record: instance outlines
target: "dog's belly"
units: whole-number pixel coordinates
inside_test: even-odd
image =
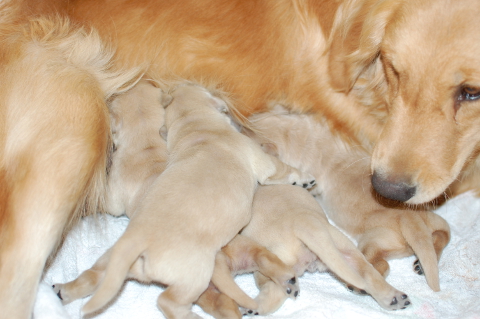
[[[293,268],[297,276],[301,276],[306,272],[326,271],[327,269],[326,265],[311,251],[307,247],[303,246],[299,252],[297,257],[297,261]]]

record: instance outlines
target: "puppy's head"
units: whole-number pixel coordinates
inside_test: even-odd
[[[165,126],[167,130],[174,121],[184,118],[189,113],[200,115],[200,114],[212,116],[221,116],[227,123],[232,124],[232,118],[229,113],[229,108],[226,102],[222,99],[214,95],[207,88],[191,83],[183,83],[176,87],[171,94],[173,99],[166,111]]]
[[[361,2],[346,2],[344,13],[346,24],[337,26],[331,45],[330,72],[332,85],[339,91],[349,92],[359,78],[375,69],[380,70],[383,81],[386,85],[385,100],[388,111],[388,118],[375,146],[372,158],[372,183],[377,192],[386,197],[414,204],[430,201],[441,194],[456,178],[480,145],[480,41],[479,26],[480,4],[474,0],[433,0],[411,1],[390,0],[378,1],[369,0]]]
[[[150,83],[142,80],[129,90],[122,94],[116,96],[109,104],[111,120],[111,126],[115,145],[119,145],[123,141],[132,139],[141,132],[148,132],[157,130],[164,125],[165,112],[164,107],[172,102],[172,97]]]

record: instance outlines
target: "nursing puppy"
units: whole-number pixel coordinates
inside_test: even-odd
[[[112,134],[114,146],[107,182],[106,211],[111,214],[117,216],[125,214],[130,218],[134,216],[136,211],[153,181],[165,170],[168,159],[166,141],[160,138],[159,132],[164,123],[164,107],[173,100],[170,95],[163,93],[161,89],[154,86],[149,81],[141,81],[136,86],[126,93],[115,98],[109,105],[112,124]]]
[[[119,290],[127,277],[144,282],[158,282],[168,286],[158,299],[158,306],[167,318],[199,318],[191,310],[191,306],[207,288],[212,276],[216,254],[224,246],[250,221],[251,204],[257,184],[294,183],[311,185],[315,182],[311,176],[289,167],[278,160],[264,153],[258,145],[235,130],[221,111],[227,108],[225,103],[202,87],[191,85],[178,86],[172,94],[173,102],[166,108],[165,125],[168,132],[167,147],[169,158],[165,171],[155,179],[132,216],[126,231],[113,247],[104,255],[107,265],[104,277],[95,293],[82,309],[87,314],[98,310],[111,300]]]
[[[265,247],[277,256],[289,267],[295,271],[296,276],[301,276],[306,271],[312,272],[330,270],[347,283],[367,292],[374,297],[383,308],[390,310],[403,309],[411,304],[408,296],[389,285],[382,276],[365,258],[355,245],[342,233],[329,223],[322,209],[313,196],[304,189],[287,185],[260,186],[254,196],[251,222],[242,230],[241,235],[247,237],[258,245]],[[286,293],[284,288],[259,272],[255,272],[255,279],[260,292],[255,299],[259,305],[256,310],[244,310],[245,314],[256,314],[265,315],[276,311],[290,295]],[[250,264],[250,256],[243,250],[223,250],[229,263],[235,265]],[[224,275],[224,280],[228,281],[228,275]],[[218,267],[216,271],[222,269]]]
[[[125,93],[114,98],[109,106],[111,115],[113,141],[115,146],[107,182],[106,208],[108,213],[119,216],[125,214],[130,218],[134,218],[135,214],[151,185],[165,169],[168,157],[166,141],[159,137],[159,128],[164,125],[164,106],[171,102],[172,97],[147,81],[141,81],[136,86]],[[289,283],[295,275],[293,271],[287,267],[274,255],[263,247],[238,234],[224,249],[237,249],[248,250],[250,256],[254,256],[255,262],[255,268],[290,291],[298,291],[298,287]],[[92,294],[97,288],[104,276],[111,252],[109,250],[89,269],[83,272],[79,277],[72,281],[64,284],[55,284],[54,289],[64,305]],[[203,300],[208,300],[210,294],[215,294],[216,287],[221,287],[222,291],[227,291],[235,300],[226,300],[222,307],[217,306],[210,309],[205,305],[205,309],[218,317],[218,311],[226,312],[231,310],[240,316],[237,303],[247,307],[256,308],[256,303],[247,296],[236,286],[220,278],[216,281],[214,276],[213,283],[197,302],[201,305]],[[134,272],[135,268],[129,271]],[[135,273],[130,276],[135,277]]]
[[[253,127],[257,129],[258,134],[246,133],[271,152],[277,154],[279,158],[293,166],[312,173],[319,182],[313,191],[321,202],[331,220],[350,235],[357,240],[359,249],[363,252],[369,262],[384,276],[388,276],[389,266],[387,260],[415,255],[420,259],[414,263],[416,273],[425,274],[428,285],[435,291],[440,291],[438,272],[438,261],[444,248],[449,243],[450,231],[447,222],[441,217],[429,211],[410,209],[406,207],[389,208],[382,205],[372,196],[369,169],[369,156],[360,147],[354,152],[337,137],[331,134],[329,129],[308,115],[287,114],[283,108],[276,108],[274,112],[256,115],[251,118]],[[350,197],[348,202],[335,194],[340,190],[348,192]]]

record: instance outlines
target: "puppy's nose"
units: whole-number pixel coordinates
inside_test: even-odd
[[[388,179],[379,174],[375,171],[372,177],[371,181],[374,188],[378,193],[384,197],[398,201],[405,202],[414,196],[416,192],[416,186],[411,186],[403,180],[397,179]]]

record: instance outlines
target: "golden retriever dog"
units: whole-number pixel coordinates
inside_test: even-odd
[[[364,0],[314,1],[282,0],[232,1],[219,0],[179,2],[152,0],[119,3],[93,0],[60,1],[50,0],[49,6],[37,9],[44,13],[55,9],[82,23],[97,27],[105,39],[118,47],[116,58],[121,65],[136,66],[140,63],[148,63],[150,76],[162,78],[172,74],[189,79],[211,80],[222,85],[225,91],[232,93],[242,111],[247,114],[266,109],[271,102],[283,103],[303,112],[314,112],[327,121],[331,129],[346,138],[352,144],[361,143],[368,147],[375,145],[371,164],[372,183],[377,192],[388,198],[415,204],[428,202],[440,195],[450,186],[449,193],[454,194],[479,186],[476,158],[480,134],[476,120],[480,94],[475,63],[479,48],[475,40],[480,8],[474,0],[421,0],[413,1],[391,0]]]
[[[397,290],[387,283],[380,273],[369,263],[355,245],[341,232],[329,223],[325,214],[317,201],[307,190],[289,185],[260,186],[254,196],[251,222],[242,230],[241,235],[266,248],[276,255],[289,267],[295,271],[296,276],[302,276],[306,272],[322,271],[329,269],[344,281],[372,295],[383,308],[390,310],[404,309],[412,303],[406,294]],[[267,315],[278,309],[291,294],[287,294],[283,286],[273,281],[260,272],[255,272],[255,279],[260,292],[255,299],[258,304],[258,308],[254,310],[244,310],[245,314]],[[224,249],[225,258],[230,265],[249,265],[251,256],[243,250]],[[228,281],[228,275],[224,271],[223,281]],[[217,267],[214,271],[221,271],[222,267]]]
[[[262,151],[259,145],[234,129],[225,113],[227,104],[201,86],[186,84],[177,87],[172,94],[173,100],[165,112],[165,124],[168,134],[167,143],[168,159],[166,169],[160,174],[154,174],[147,190],[129,215],[130,221],[126,231],[112,248],[105,253],[95,265],[96,271],[104,269],[98,288],[83,308],[84,314],[92,313],[104,307],[118,292],[127,277],[148,283],[156,282],[169,286],[160,295],[157,302],[159,308],[167,318],[199,318],[191,310],[191,306],[207,288],[212,277],[216,255],[250,220],[252,200],[258,183],[264,184],[291,183],[310,186],[314,184],[312,176],[290,167]],[[145,146],[152,138],[160,139],[158,129],[160,125],[154,118],[146,132],[139,140],[131,138],[133,126],[140,131],[147,124],[136,117],[132,127],[122,118],[117,132],[118,146],[130,152],[139,146],[145,153]],[[130,163],[130,157],[137,157],[135,152],[119,159]],[[149,117],[147,113],[136,110],[136,114]],[[126,131],[121,133],[125,125]]]
[[[105,179],[104,172],[108,127],[104,102],[87,100],[102,96],[102,82],[77,81],[77,77],[58,83],[48,74],[86,70],[85,77],[93,68],[68,68],[72,60],[64,58],[65,64],[51,64],[48,70],[39,66],[35,49],[47,48],[41,52],[47,61],[57,61],[67,49],[65,43],[51,42],[46,47],[28,46],[49,41],[56,33],[37,34],[23,31],[40,17],[67,16],[76,23],[97,28],[104,42],[116,49],[115,62],[120,67],[145,67],[149,77],[159,80],[173,76],[215,84],[230,94],[244,115],[267,110],[272,103],[283,103],[299,111],[313,113],[346,142],[351,151],[360,144],[373,154],[370,168],[374,189],[384,196],[413,204],[427,202],[440,195],[451,196],[469,189],[478,190],[479,99],[478,58],[479,45],[477,39],[479,7],[475,0],[259,0],[251,1],[233,0],[177,1],[155,0],[126,1],[74,0],[3,0],[0,9],[0,40],[2,44],[0,66],[3,82],[0,98],[2,128],[0,214],[1,241],[0,256],[0,285],[5,289],[0,299],[0,308],[14,311],[10,317],[27,318],[46,258],[55,248],[67,221],[88,193],[95,193],[96,181]],[[77,40],[75,56],[91,54],[90,45]],[[333,196],[349,201],[351,188],[337,190]],[[35,198],[52,199],[49,203],[28,204]],[[48,186],[36,191],[39,181],[48,181]],[[76,91],[64,88],[75,81]],[[48,129],[39,128],[48,120]],[[362,186],[358,184],[354,192],[360,192]],[[77,145],[77,139],[88,151]],[[19,146],[23,151],[13,154]],[[26,89],[29,94],[17,93]],[[70,33],[77,27],[69,26]]]
[[[435,291],[439,291],[438,262],[444,247],[448,244],[450,237],[450,230],[446,220],[430,211],[412,210],[407,207],[388,208],[382,205],[371,194],[368,154],[360,149],[353,151],[340,139],[332,135],[328,127],[307,115],[289,114],[281,107],[276,107],[275,111],[251,116],[252,125],[257,133],[245,132],[266,149],[287,163],[302,170],[310,172],[316,177],[317,185],[313,191],[321,202],[331,220],[339,227],[344,230],[358,242],[358,246],[367,259],[382,275],[387,276],[389,270],[388,259],[401,258],[415,254],[419,258],[414,264],[414,270],[420,274],[425,274],[428,285]],[[350,197],[348,201],[334,194],[341,190],[348,192]]]

